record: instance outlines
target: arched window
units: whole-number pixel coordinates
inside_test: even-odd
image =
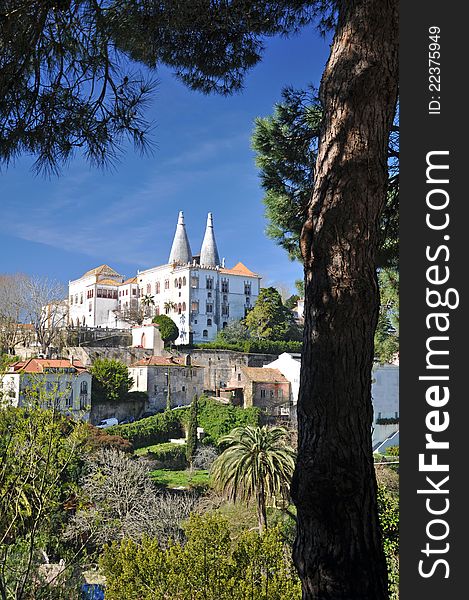
[[[141,347],[144,348],[145,348],[146,341],[146,337],[144,332],[141,337]]]
[[[227,322],[223,322],[222,327],[224,329],[226,328],[228,324]]]
[[[212,326],[212,320],[213,319],[209,318],[207,320],[207,326]]]
[[[160,314],[160,310],[159,306],[156,306],[155,309],[155,315],[159,315]]]
[[[208,330],[203,330],[203,337],[206,338],[208,337]]]
[[[178,281],[178,287],[181,288],[182,286],[182,278],[180,277]]]
[[[83,326],[85,326],[86,322],[85,316],[83,316],[82,323]]]
[[[178,285],[178,280],[177,277],[174,281],[174,287],[176,287],[177,289]]]
[[[186,279],[185,275],[182,279],[182,285],[185,286],[186,284]]]
[[[147,294],[151,294],[151,284],[149,284],[151,283],[147,284],[146,288]]]
[[[182,306],[180,302],[178,305],[178,314],[181,314],[182,310]]]
[[[82,381],[80,387],[80,394],[84,394],[87,395],[88,393],[88,384],[86,381]]]
[[[182,311],[185,312],[186,310],[186,304],[184,301],[182,304]]]
[[[80,326],[80,322],[78,317],[77,316],[76,325],[78,327]]]
[[[160,293],[160,282],[158,282],[160,281],[156,282],[155,287],[155,293],[158,294]]]

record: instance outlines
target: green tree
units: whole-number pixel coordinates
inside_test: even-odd
[[[144,538],[140,544],[127,540],[107,546],[100,560],[100,566],[106,577],[106,599],[117,600],[124,598],[136,598],[143,600],[169,597],[182,600],[243,600],[247,598],[254,600],[299,600],[301,596],[301,585],[292,563],[289,552],[278,529],[272,528],[261,536],[255,532],[244,532],[233,540],[227,521],[216,514],[200,515],[192,514],[184,528],[188,540],[184,546],[176,544],[163,551],[155,539]]]
[[[197,450],[198,440],[197,434],[198,420],[198,399],[197,395],[194,395],[190,408],[189,413],[189,420],[187,436],[186,451],[186,455],[187,461],[191,469],[193,465],[193,460]]]
[[[378,276],[380,295],[380,308],[378,322],[374,338],[375,354],[375,360],[381,363],[390,362],[399,350],[399,272],[394,269],[386,268],[379,271]]]
[[[268,500],[273,501],[278,498],[288,499],[290,480],[293,472],[295,455],[294,450],[285,444],[286,429],[279,427],[255,427],[247,426],[234,429],[231,433],[219,439],[218,444],[228,446],[212,465],[211,475],[214,486],[223,491],[226,496],[234,501],[240,499],[247,502],[255,498],[258,517],[259,528],[260,532],[267,527],[266,506]]]
[[[314,185],[314,172],[323,113],[316,89],[310,85],[306,90],[283,89],[282,101],[276,104],[272,116],[256,119],[252,139],[252,146],[256,153],[256,163],[260,170],[261,182],[265,191],[264,202],[267,221],[266,235],[286,250],[291,259],[302,260],[300,248],[300,237]],[[380,263],[386,265],[396,265],[398,258],[398,203],[399,199],[398,154],[398,126],[396,122],[390,134],[388,148],[389,179],[386,205],[381,216],[380,231]]]
[[[40,408],[32,405],[27,408],[4,407],[0,411],[0,559],[2,566],[0,573],[0,598],[20,600],[58,598],[62,588],[63,580],[71,577],[70,567],[76,565],[80,557],[80,546],[75,552],[65,546],[62,536],[67,517],[64,505],[73,499],[77,491],[77,478],[80,471],[82,448],[86,435],[83,424],[75,424],[55,410]],[[49,557],[52,563],[64,559],[68,568],[57,581],[59,587],[54,591],[40,575],[43,556]]]
[[[153,318],[152,322],[157,324],[162,338],[165,344],[171,345],[179,336],[179,330],[175,322],[171,318],[166,315],[158,315]]]
[[[214,341],[224,344],[226,343],[230,344],[235,344],[241,341],[249,340],[250,334],[243,320],[232,321],[230,321],[226,327],[218,332],[216,337]]]
[[[120,361],[113,359],[108,359],[104,358],[95,360],[91,367],[92,379],[92,392],[93,400],[98,401],[104,401],[119,402],[125,399],[134,382],[128,373],[128,369],[126,365]]]
[[[280,295],[276,289],[271,287],[261,289],[255,305],[248,313],[244,321],[247,328],[252,337],[259,339],[277,340],[298,339],[299,335],[296,331],[295,322],[292,312],[284,306]]]

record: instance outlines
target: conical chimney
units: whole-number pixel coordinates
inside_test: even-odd
[[[186,264],[192,261],[192,254],[188,238],[185,227],[183,212],[181,210],[179,213],[178,221],[174,237],[168,262],[169,264],[174,263],[179,263]]]
[[[213,228],[213,221],[212,212],[208,213],[207,222],[204,238],[202,244],[200,255],[200,266],[206,266],[215,267],[220,265],[220,261]]]

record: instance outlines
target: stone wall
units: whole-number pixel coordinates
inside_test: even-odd
[[[95,359],[99,358],[103,358],[120,360],[129,366],[133,363],[142,359],[153,355],[153,351],[140,348],[126,347],[83,347],[69,347],[64,349],[63,353],[64,357],[71,357],[82,362],[86,366],[90,366]]]
[[[117,403],[104,401],[98,402],[93,401],[92,403],[90,417],[90,423],[94,425],[98,424],[104,419],[115,417],[120,421],[131,418],[138,419],[146,409],[146,400],[132,400]]]
[[[241,366],[260,367],[270,363],[277,358],[277,355],[265,354],[250,354],[226,350],[200,349],[192,349],[182,352],[175,352],[176,355],[183,356],[190,354],[193,364],[205,367],[204,382],[204,386],[206,390],[211,391],[226,387],[233,376],[239,370]]]

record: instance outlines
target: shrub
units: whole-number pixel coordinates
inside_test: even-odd
[[[248,353],[257,353],[279,355],[285,352],[299,353],[302,349],[302,342],[298,341],[281,341],[259,340],[250,339],[248,340],[240,341],[237,343],[227,343],[216,341],[197,345],[196,348],[214,349],[227,350]]]
[[[245,409],[223,404],[215,400],[204,397],[200,397],[199,402],[198,424],[204,429],[207,436],[203,442],[216,444],[221,436],[225,435],[231,432],[234,428],[247,425],[258,426],[260,421],[260,411],[257,407],[252,407]]]
[[[169,441],[170,438],[178,438],[182,436],[181,414],[182,410],[176,411],[167,411],[138,421],[133,423],[113,426],[107,429],[108,434],[118,435],[131,441],[135,449],[141,448]]]
[[[186,545],[175,544],[165,550],[161,548],[156,539],[144,538],[140,545],[127,539],[106,548],[100,560],[100,565],[106,578],[106,599],[111,600],[131,599],[150,600],[157,598],[204,598],[208,600],[243,600],[247,598],[254,600],[299,600],[301,596],[301,584],[288,551],[277,528],[270,529],[261,536],[256,532],[245,532],[235,540],[231,540],[231,533],[227,521],[217,515],[198,516],[193,514],[184,527],[187,538]]]
[[[380,485],[378,488],[378,505],[379,517],[383,538],[383,544],[386,558],[388,573],[388,588],[390,600],[398,600],[399,596],[399,502],[397,497],[384,486]]]
[[[164,443],[137,450],[135,454],[142,456],[144,455],[157,463],[153,468],[160,469],[169,469],[178,470],[187,468],[186,451],[186,444]]]
[[[176,324],[171,318],[166,315],[158,315],[153,318],[152,322],[158,325],[161,337],[165,344],[170,344],[178,338],[179,334],[179,330]]]

